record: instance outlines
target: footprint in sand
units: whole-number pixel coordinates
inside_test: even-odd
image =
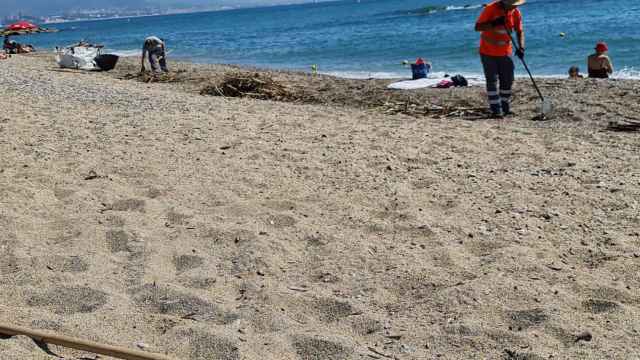
[[[180,255],[182,256],[177,256],[173,258],[173,263],[178,273],[180,273],[197,268],[203,265],[204,261],[202,257],[194,255]]]
[[[146,194],[147,197],[151,199],[155,199],[164,195],[165,195],[165,191],[161,189],[151,187],[153,188],[149,188]]]
[[[306,243],[309,248],[321,248],[333,242],[335,242],[335,238],[329,235],[324,234],[317,232],[306,236],[305,239]]]
[[[383,330],[383,326],[381,322],[367,317],[362,316],[358,316],[351,320],[351,327],[355,333],[361,336],[366,336],[374,334],[379,332]]]
[[[139,212],[144,213],[145,211],[146,201],[139,199],[125,199],[121,200],[118,200],[109,205],[107,205],[105,210],[117,211],[124,212]]]
[[[134,239],[135,237],[134,235],[119,229],[111,230],[106,232],[106,240],[110,250],[112,253],[125,252],[130,252],[129,241]]]
[[[239,347],[230,340],[216,336],[202,333],[196,333],[194,334],[188,334],[187,338],[190,345],[190,358],[196,360],[222,359],[235,360],[240,359]]]
[[[105,236],[108,247],[113,254],[123,253],[127,255],[127,259],[128,261],[124,268],[125,272],[125,282],[129,287],[142,285],[141,284],[145,271],[145,254],[146,242],[142,241],[138,241],[136,235],[121,229],[111,229],[106,232]]]
[[[26,300],[28,306],[35,307],[44,307],[51,308],[56,314],[65,315],[79,313],[91,313],[99,309],[107,303],[107,294],[103,292],[86,287],[71,287],[63,286],[40,293],[34,293]]]
[[[174,211],[175,210],[170,210],[167,214],[167,223],[174,226],[183,226],[188,225],[189,220],[193,217],[192,216],[179,213]]]
[[[79,273],[86,272],[89,268],[89,264],[79,256],[72,256],[68,257],[60,256],[53,256],[44,259],[45,266],[49,267],[52,271],[56,271],[74,273]]]
[[[0,275],[7,275],[14,274],[20,271],[20,268],[18,260],[9,246],[4,245],[0,245]]]
[[[197,289],[202,289],[204,290],[212,288],[216,283],[218,279],[211,277],[185,277],[180,279],[180,283],[187,287]]]
[[[354,349],[335,340],[326,339],[318,337],[302,336],[296,336],[294,339],[292,344],[299,358],[307,360],[343,360],[350,359],[354,352]]]
[[[62,244],[71,242],[74,240],[79,238],[82,234],[82,230],[79,224],[83,224],[83,220],[79,219],[64,219],[62,220],[58,220],[46,223],[43,228],[42,234],[46,234],[47,239],[56,244]]]
[[[329,298],[321,298],[313,302],[312,306],[318,313],[318,317],[320,321],[327,323],[336,322],[358,312],[349,303]]]
[[[236,314],[223,312],[215,305],[201,298],[168,288],[159,287],[152,284],[147,284],[132,290],[132,296],[133,300],[138,306],[156,314],[171,315],[180,317],[189,315],[200,320],[211,321],[219,325],[226,325],[232,323],[240,317]]]
[[[119,216],[111,214],[110,214],[105,217],[103,224],[110,227],[119,228],[123,227],[126,223],[125,219]]]
[[[617,311],[621,309],[620,305],[614,302],[605,300],[593,299],[589,299],[581,303],[583,308],[588,311],[594,314],[599,314],[613,312]]]
[[[294,226],[297,222],[297,220],[291,216],[287,215],[279,214],[275,215],[272,215],[267,218],[267,224],[276,228],[281,228]]]
[[[528,309],[530,310],[513,311],[509,313],[509,321],[512,328],[521,330],[536,326],[541,324],[547,321],[548,317],[545,313],[543,309]]]

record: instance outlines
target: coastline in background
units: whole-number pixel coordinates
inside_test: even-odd
[[[407,76],[411,72],[400,64],[404,60],[412,61],[419,56],[431,59],[437,74],[462,74],[469,77],[479,77],[482,71],[477,54],[478,35],[472,28],[482,6],[481,1],[467,0],[398,1],[362,0],[222,11],[58,24],[59,33],[26,37],[22,39],[41,49],[50,49],[84,40],[105,45],[109,50],[122,55],[139,55],[143,37],[154,34],[166,39],[173,58],[200,63],[226,63],[270,68],[309,71],[312,64],[317,64],[321,73],[353,78],[395,78]],[[527,36],[528,60],[536,76],[564,77],[568,68],[574,64],[586,72],[586,59],[597,41],[604,40],[609,43],[616,71],[613,77],[640,79],[640,65],[637,55],[640,51],[640,37],[634,29],[640,26],[640,7],[635,0],[586,0],[579,3],[551,0],[531,0],[523,7]],[[524,75],[522,68],[518,66],[519,75]]]

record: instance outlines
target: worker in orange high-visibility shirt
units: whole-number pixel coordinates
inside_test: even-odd
[[[510,104],[514,77],[513,46],[509,32],[516,31],[518,44],[516,55],[523,59],[525,46],[522,16],[518,6],[525,4],[526,0],[499,0],[485,6],[475,25],[476,31],[481,32],[480,48],[479,50],[485,75],[488,99],[493,118],[502,118],[506,115],[512,115]]]

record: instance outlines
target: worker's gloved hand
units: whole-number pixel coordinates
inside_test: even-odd
[[[518,48],[515,53],[516,56],[521,59],[524,59],[525,54],[525,50],[522,48]]]
[[[506,26],[506,18],[504,17],[499,17],[491,21],[491,25],[494,27]]]

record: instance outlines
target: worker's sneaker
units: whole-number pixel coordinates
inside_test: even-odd
[[[504,117],[515,117],[516,115],[517,114],[512,111],[508,111],[504,113]]]

